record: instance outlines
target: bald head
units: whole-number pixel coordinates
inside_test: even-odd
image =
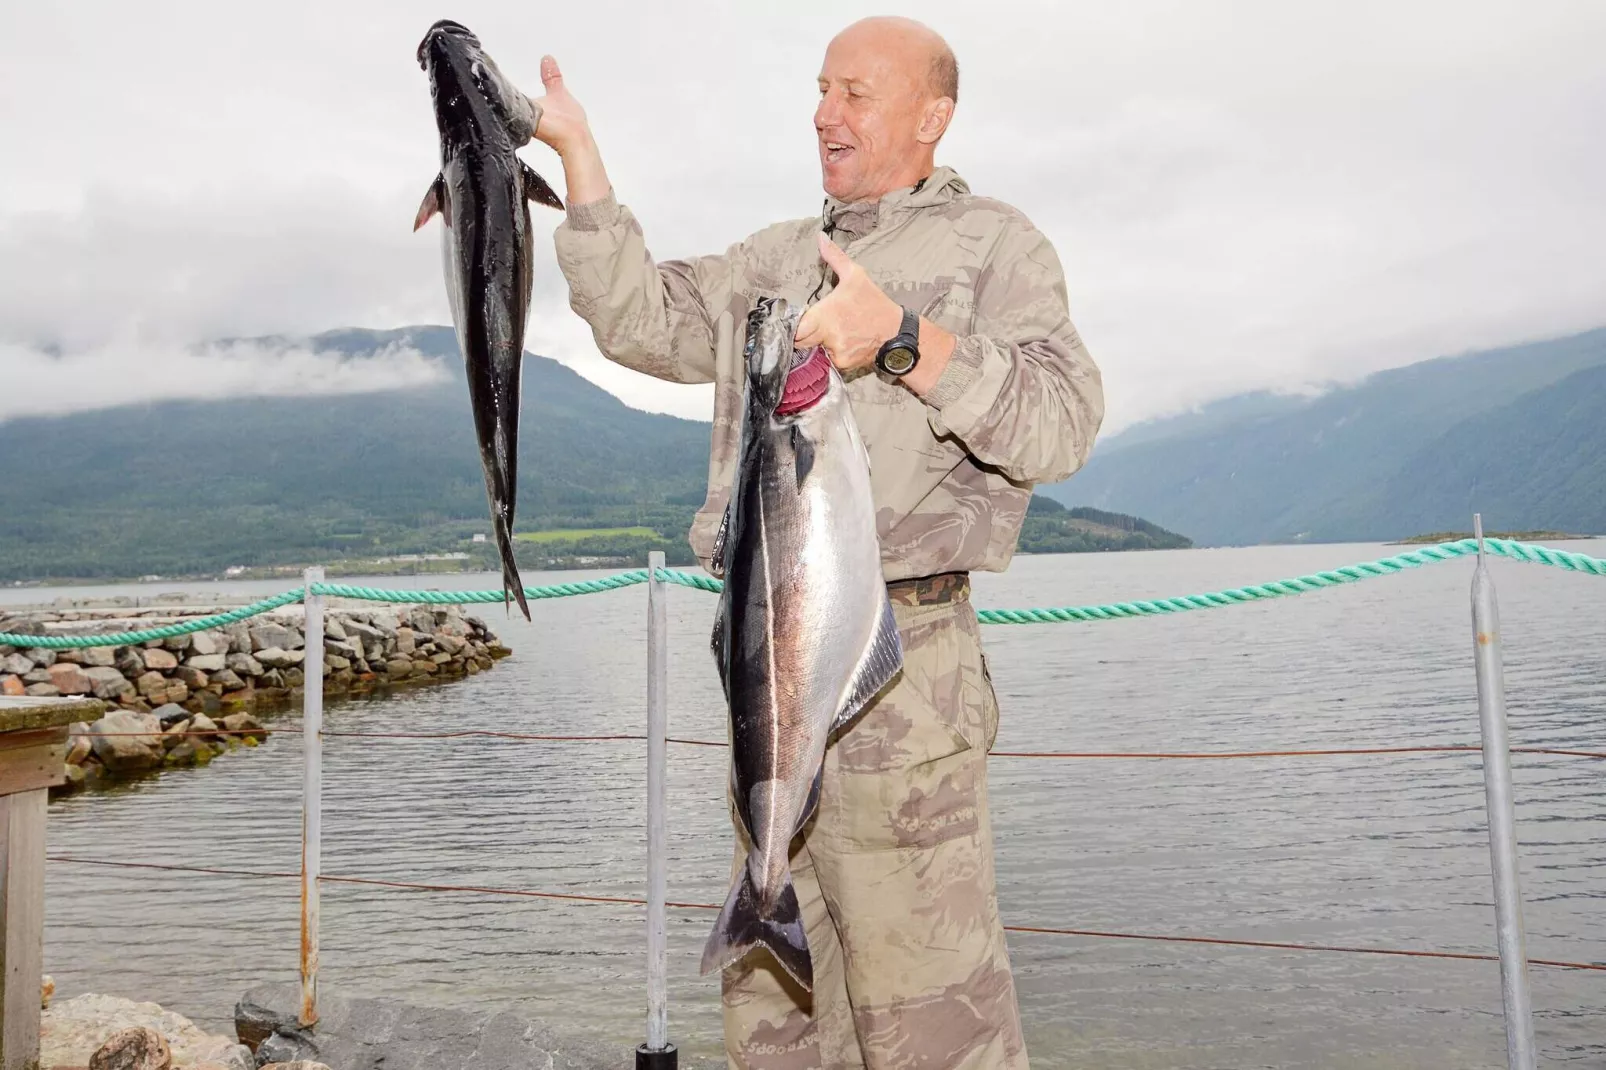
[[[905,64],[912,80],[924,83],[923,87],[933,100],[944,96],[957,103],[959,72],[956,58],[950,46],[937,32],[917,20],[898,16],[873,16],[858,21],[842,31],[832,44],[854,35],[862,35],[871,45],[899,58]]]
[[[933,171],[935,147],[951,120],[958,93],[958,68],[954,54],[942,37],[922,23],[903,17],[880,16],[863,19],[842,30],[829,44],[819,78],[821,101],[815,115],[826,192],[848,202],[876,199],[893,190],[912,185]]]

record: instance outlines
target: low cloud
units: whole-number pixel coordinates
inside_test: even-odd
[[[25,416],[51,416],[168,399],[204,400],[231,397],[355,394],[431,384],[449,377],[441,362],[403,345],[390,345],[370,354],[354,356],[297,345],[255,341],[240,341],[170,350],[150,350],[138,344],[113,344],[64,355],[0,343],[0,382],[7,386],[0,394],[0,422]]]

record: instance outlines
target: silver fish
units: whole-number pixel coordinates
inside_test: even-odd
[[[562,210],[562,201],[545,180],[515,156],[515,150],[529,142],[540,119],[539,108],[505,78],[471,31],[457,23],[443,19],[432,26],[417,49],[419,65],[428,72],[440,142],[442,168],[421,203],[414,225],[415,232],[437,213],[442,216],[442,253],[453,319],[465,366],[496,542],[502,563],[505,605],[510,591],[528,620],[529,611],[513,553],[521,360],[532,280],[532,239],[528,200]]]
[[[789,866],[789,845],[818,805],[823,758],[831,735],[848,724],[903,666],[903,653],[883,578],[868,461],[841,378],[819,350],[799,365],[800,376],[812,376],[816,388],[798,412],[782,405],[794,365],[793,338],[797,315],[783,300],[765,298],[749,315],[745,354],[747,378],[739,471],[714,553],[714,568],[725,580],[712,642],[730,713],[733,797],[752,846],[704,950],[701,972],[729,966],[755,946],[766,946],[792,978],[812,989],[812,961]]]

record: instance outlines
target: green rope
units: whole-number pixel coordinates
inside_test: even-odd
[[[296,588],[264,600],[223,613],[150,629],[93,635],[53,636],[0,633],[0,643],[27,648],[60,649],[131,645],[203,631],[227,625],[273,610],[302,599],[304,588]]]
[[[380,602],[442,604],[502,603],[507,596],[500,590],[474,591],[436,591],[392,590],[327,583],[312,584],[313,594]],[[640,569],[592,580],[523,588],[526,598],[532,600],[567,597],[602,592],[647,582],[647,570]]]
[[[979,621],[991,624],[1047,623],[1106,620],[1161,615],[1227,606],[1316,591],[1475,554],[1477,541],[1468,539],[1418,549],[1379,560],[1257,585],[1195,595],[1074,607],[978,610]],[[143,631],[83,636],[37,636],[0,633],[0,644],[54,649],[126,645],[191,633],[233,623],[302,599],[301,587],[230,612]],[[503,591],[444,591],[392,590],[320,582],[311,586],[314,594],[380,602],[448,605],[504,602]],[[1485,544],[1488,554],[1597,576],[1606,576],[1606,560],[1512,540],[1488,539]],[[603,592],[647,582],[648,570],[638,569],[592,580],[524,588],[527,599],[551,599]],[[714,577],[666,568],[658,571],[665,582],[713,593],[723,590],[723,583]]]

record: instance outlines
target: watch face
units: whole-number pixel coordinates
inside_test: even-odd
[[[905,374],[914,366],[916,358],[913,350],[905,346],[897,346],[886,351],[883,357],[882,362],[885,369],[889,374],[900,375]]]

